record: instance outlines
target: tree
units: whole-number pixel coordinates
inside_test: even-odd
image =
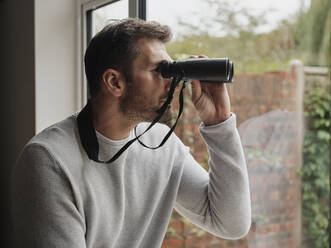
[[[257,13],[253,11],[253,10],[243,6],[239,0],[227,1],[229,0],[205,0],[209,7],[210,11],[209,15],[202,17],[199,21],[199,25],[194,25],[189,23],[182,19],[179,19],[179,24],[186,26],[190,34],[196,35],[207,34],[210,36],[215,36],[213,32],[215,30],[217,34],[216,36],[229,36],[234,37],[245,36],[250,35],[257,32],[259,28],[267,23],[265,16],[265,12],[261,13]],[[268,13],[273,10],[267,10]]]
[[[168,46],[169,55],[184,54],[203,54],[213,57],[228,57],[235,62],[236,72],[247,73],[262,73],[266,71],[280,70],[287,68],[286,64],[293,54],[294,44],[292,37],[289,33],[289,23],[284,22],[274,31],[267,33],[261,33],[262,28],[267,24],[266,13],[271,13],[272,9],[259,13],[255,12],[251,9],[246,7],[238,0],[231,1],[223,0],[205,0],[209,6],[210,12],[208,16],[201,17],[197,25],[189,23],[183,19],[179,19],[179,24],[185,27],[187,30],[186,34]]]
[[[309,64],[316,65],[330,65],[331,55],[331,0],[311,0],[311,5],[308,11],[299,14],[295,27],[296,27],[295,34],[295,43],[299,51],[303,53],[305,62]]]

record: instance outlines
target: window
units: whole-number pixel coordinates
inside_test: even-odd
[[[81,6],[82,12],[82,39],[80,55],[79,59],[81,63],[79,78],[81,78],[82,83],[81,90],[82,91],[77,94],[81,97],[79,101],[82,107],[85,105],[90,96],[89,95],[87,81],[85,75],[83,61],[84,54],[86,49],[87,45],[92,37],[105,26],[110,19],[118,19],[125,18],[129,16],[135,16],[134,13],[136,13],[136,4],[134,4],[137,0],[84,0]]]
[[[79,60],[82,66],[79,70],[79,77],[83,83],[81,88],[81,92],[78,93],[80,97],[79,101],[82,107],[87,101],[89,94],[87,88],[87,84],[83,68],[83,64],[82,59],[86,49],[88,43],[92,37],[106,25],[109,20],[114,19],[120,19],[130,17],[138,17],[142,19],[146,19],[146,0],[82,0],[81,10],[82,8],[82,40],[80,53]]]
[[[231,109],[237,116],[237,123],[245,152],[251,189],[252,211],[252,225],[249,235],[240,241],[225,241],[206,234],[199,237],[200,230],[173,216],[173,225],[163,244],[178,242],[188,245],[204,240],[204,246],[237,247],[301,247],[306,241],[302,231],[305,227],[300,213],[304,212],[300,186],[301,178],[297,172],[303,168],[302,154],[303,138],[303,106],[304,89],[313,80],[305,74],[303,64],[293,59],[299,56],[291,39],[293,30],[287,27],[293,27],[280,20],[295,18],[294,14],[306,11],[310,5],[308,1],[292,1],[291,6],[285,1],[270,2],[266,1],[190,0],[155,0],[147,2],[147,20],[154,20],[170,26],[174,35],[173,39],[167,46],[168,53],[174,60],[187,58],[190,54],[197,55],[203,54],[212,57],[228,57],[234,62],[235,72],[234,84],[227,84],[231,101]],[[200,121],[195,118],[194,110],[186,102],[185,111],[181,118],[181,125],[175,130],[182,140],[193,149],[193,156],[205,167],[207,159],[202,141],[195,131]],[[328,79],[326,73],[320,80],[326,83]],[[329,169],[323,169],[327,174]],[[330,165],[324,164],[325,168]],[[177,224],[181,221],[182,225]]]
[[[128,14],[129,6],[128,0],[119,0],[100,7],[94,10],[91,10],[91,13],[89,13],[91,16],[91,31],[92,37],[106,25],[109,20],[114,19],[118,19],[127,18],[129,13]]]
[[[291,7],[283,0],[266,3],[234,0],[149,0],[129,0],[109,1],[95,0],[86,2],[83,8],[85,19],[82,51],[86,50],[86,42],[106,24],[108,20],[129,17],[139,17],[143,19],[158,21],[171,27],[174,35],[173,39],[167,46],[168,53],[174,60],[183,59],[192,54],[202,54],[212,57],[227,57],[234,62],[235,72],[234,84],[227,84],[231,101],[231,109],[237,116],[237,122],[246,157],[250,183],[252,206],[252,226],[248,236],[238,241],[225,241],[207,234],[173,215],[173,228],[165,238],[163,247],[167,247],[168,242],[181,242],[185,248],[191,242],[202,242],[204,246],[245,247],[286,247],[290,248],[304,245],[302,210],[301,180],[297,172],[303,165],[302,157],[303,133],[303,107],[304,87],[313,87],[312,81],[328,81],[327,73],[317,73],[318,80],[308,75],[302,63],[291,60],[297,56],[291,36],[287,23],[280,22],[291,14],[294,19],[294,13],[307,10],[309,0],[291,2]],[[181,118],[181,124],[176,130],[177,135],[194,150],[193,156],[204,166],[206,166],[207,154],[202,141],[195,131],[200,122],[190,104],[186,103],[186,109]],[[84,97],[86,103],[87,89],[86,82],[84,80]],[[179,220],[183,225],[177,225]],[[260,7],[252,10],[256,6]]]

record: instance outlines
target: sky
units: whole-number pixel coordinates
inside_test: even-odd
[[[210,17],[213,10],[207,5],[205,0],[147,0],[147,19],[157,21],[163,24],[167,24],[171,27],[175,40],[180,34],[184,34],[188,31],[183,26],[178,24],[178,20],[180,19],[188,23],[198,26],[201,19],[211,19]],[[268,32],[274,28],[284,19],[290,19],[301,7],[306,8],[310,5],[310,0],[217,0],[220,1],[227,1],[231,3],[237,2],[243,7],[248,8],[255,13],[264,15],[269,24],[265,25],[260,28],[259,32]],[[94,33],[101,29],[106,23],[108,19],[113,18],[117,19],[127,17],[128,15],[128,0],[121,0],[100,8],[93,12],[94,24]],[[221,36],[220,27],[215,25],[209,25],[207,31],[211,34],[217,36]],[[266,11],[271,9],[274,11]],[[237,5],[233,7],[238,7],[238,3]]]
[[[204,0],[147,0],[147,19],[151,20],[155,20],[168,25],[172,28],[176,38],[176,32],[183,32],[184,30],[177,24],[179,17],[188,22],[198,25],[200,15],[208,18],[212,12]],[[300,9],[300,5],[306,8],[310,5],[310,0],[240,0],[240,4],[252,10],[257,13],[266,13],[268,9],[274,9],[266,17],[269,22],[270,23],[262,28],[261,32],[269,31],[276,27],[279,22],[283,19],[288,19],[296,13]],[[228,1],[232,2],[234,1],[230,0]]]

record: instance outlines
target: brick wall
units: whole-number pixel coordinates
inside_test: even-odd
[[[209,247],[257,248],[298,247],[298,235],[301,226],[298,220],[300,212],[298,208],[300,200],[299,180],[296,172],[298,168],[297,138],[298,134],[297,91],[296,74],[292,72],[274,72],[261,75],[236,75],[234,83],[228,86],[232,112],[236,113],[239,132],[242,140],[248,168],[252,203],[252,225],[249,234],[242,240],[232,241],[220,239],[202,231],[185,220],[174,211],[169,227],[171,232],[167,233],[162,247],[190,247],[198,248]],[[176,130],[177,135],[190,147],[194,157],[208,169],[206,164],[207,158],[205,145],[197,131],[198,126],[200,122],[191,103],[186,101],[185,109],[179,125]]]

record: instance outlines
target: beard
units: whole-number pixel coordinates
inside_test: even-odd
[[[158,101],[154,99],[150,96],[143,93],[139,88],[135,87],[132,83],[127,83],[127,89],[126,93],[121,100],[120,106],[121,110],[127,117],[129,121],[136,122],[152,122],[159,114],[157,111],[163,106],[161,99],[164,100],[168,96],[164,96]],[[163,114],[161,118],[158,122],[170,126],[171,122],[173,118],[173,112],[170,103],[166,110]]]

